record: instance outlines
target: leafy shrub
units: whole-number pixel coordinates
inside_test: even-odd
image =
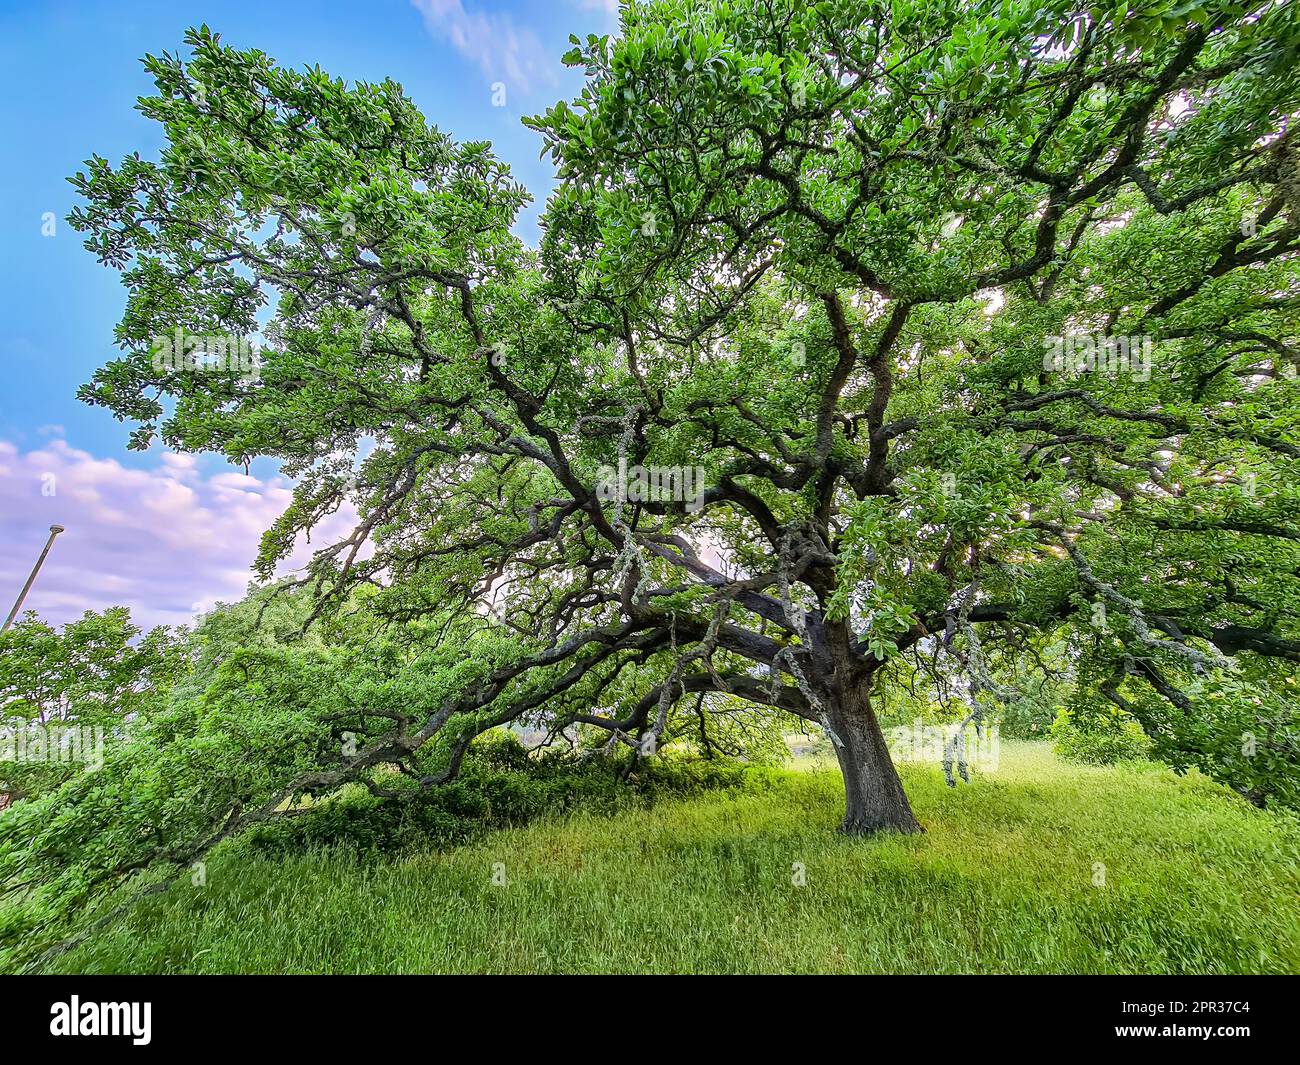
[[[1049,736],[1056,707],[1057,686],[1048,683],[1041,678],[1018,675],[1015,679],[1017,696],[1001,706],[996,718],[1002,738],[1013,739],[1041,740]]]
[[[1053,722],[1052,711],[1032,699],[1021,698],[1009,702],[997,717],[997,722],[1001,736],[1006,739],[1031,740],[1042,740],[1050,735]]]
[[[1180,684],[1190,697],[1187,707],[1179,707],[1151,693],[1138,691],[1130,704],[1153,738],[1153,755],[1181,772],[1193,767],[1223,782],[1257,806],[1300,808],[1300,678],[1295,677],[1287,664],[1246,660],[1235,672],[1217,670],[1203,677],[1184,677]]]
[[[1120,714],[1091,718],[1085,723],[1065,708],[1061,708],[1050,729],[1054,749],[1058,756],[1072,762],[1095,765],[1109,765],[1120,761],[1143,760],[1149,755],[1152,741],[1132,717]]]
[[[635,805],[648,805],[659,798],[739,786],[751,770],[734,764],[657,758],[640,763],[632,779],[622,780],[611,761],[555,751],[532,757],[512,733],[485,734],[471,746],[458,777],[448,784],[424,789],[412,785],[401,798],[379,798],[360,785],[352,785],[301,814],[253,828],[247,843],[260,852],[281,854],[322,846],[344,845],[363,853],[387,853],[464,842],[489,830],[524,824],[541,815],[579,808],[611,813]]]

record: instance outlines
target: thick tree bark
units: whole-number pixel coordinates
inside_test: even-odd
[[[828,718],[837,739],[835,749],[845,784],[846,811],[840,830],[846,834],[865,835],[881,831],[916,833],[924,831],[912,810],[891,757],[884,735],[869,700],[869,681],[855,672],[836,684],[834,693],[828,703]]]

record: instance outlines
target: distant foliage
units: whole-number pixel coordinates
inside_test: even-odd
[[[997,718],[1001,734],[1005,739],[1046,739],[1053,724],[1055,705],[1042,691],[1035,688],[1023,693],[1006,704]]]
[[[1055,752],[1067,761],[1095,765],[1110,765],[1118,762],[1146,759],[1151,750],[1151,742],[1138,723],[1126,715],[1116,714],[1103,718],[1096,718],[1083,725],[1066,709],[1062,707],[1050,729]]]
[[[123,743],[132,720],[157,708],[179,676],[188,668],[188,647],[184,632],[160,626],[143,636],[125,608],[113,608],[100,613],[89,612],[57,629],[43,623],[31,611],[0,637],[0,791],[16,799],[32,799],[52,791],[101,759],[107,746]]]

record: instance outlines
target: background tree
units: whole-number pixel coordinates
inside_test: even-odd
[[[191,58],[148,57],[159,91],[140,105],[168,134],[161,160],[94,161],[74,181],[87,202],[71,219],[131,291],[118,339],[125,351],[82,394],[138,425],[131,443],[277,460],[300,481],[293,505],[263,539],[262,576],[323,516],[350,499],[362,516],[354,534],[314,556],[312,620],[359,585],[377,585],[371,609],[391,622],[470,623],[492,599],[502,638],[405,710],[352,708],[382,728],[358,755],[311,770],[287,756],[281,798],[410,758],[432,739],[444,760],[428,784],[448,779],[475,733],[544,711],[553,727],[589,726],[644,754],[656,747],[676,701],[706,691],[793,713],[831,736],[846,782],[845,832],[917,829],[869,700],[895,655],[924,643],[967,671],[972,714],[1000,691],[980,642],[1018,629],[1075,631],[1093,689],[1158,730],[1197,722],[1196,682],[1227,691],[1243,657],[1292,684],[1297,641],[1295,254],[1300,234],[1291,120],[1299,92],[1293,5],[1160,3],[1085,9],[1059,2],[631,3],[618,40],[592,39],[569,55],[590,73],[582,98],[534,119],[565,178],[547,212],[540,256],[508,232],[526,195],[484,143],[456,144],[429,126],[394,82],[349,87],[317,70],[293,72],[195,30]],[[1043,361],[1052,337],[1151,338],[1153,372],[1072,374]],[[157,359],[160,337],[264,336],[259,372]],[[1292,709],[1259,735],[1283,764],[1296,764]],[[222,831],[236,831],[249,814],[232,792]],[[699,466],[707,486],[697,494],[681,474]]]
[[[0,809],[12,798],[33,797],[51,791],[101,757],[103,744],[120,741],[132,720],[165,697],[173,682],[188,667],[184,634],[162,626],[142,636],[124,608],[113,608],[98,614],[91,612],[57,630],[40,622],[32,611],[0,637],[0,799]]]

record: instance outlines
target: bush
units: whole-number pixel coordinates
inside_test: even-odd
[[[996,717],[1001,736],[1007,739],[1042,740],[1048,736],[1052,727],[1055,708],[1052,689],[1044,683],[1030,679],[1019,683],[1017,696],[1002,706]]]
[[[576,756],[567,752],[550,752],[532,757],[512,733],[485,734],[471,746],[457,779],[447,784],[422,790],[413,786],[400,798],[379,798],[360,785],[351,785],[299,815],[253,828],[247,843],[260,852],[282,854],[322,846],[345,845],[363,853],[385,853],[465,842],[489,830],[521,825],[541,815],[579,808],[612,813],[630,806],[649,804],[664,796],[683,796],[709,790],[739,786],[751,770],[729,763],[684,761],[663,757],[642,762],[628,781],[617,775],[618,764],[606,759]],[[385,787],[400,787],[396,778]]]
[[[1054,749],[1057,755],[1070,762],[1097,765],[1110,765],[1121,761],[1146,760],[1151,748],[1151,740],[1131,716],[1119,714],[1103,717],[1089,718],[1086,723],[1080,721],[1065,708],[1061,708],[1050,729]]]

